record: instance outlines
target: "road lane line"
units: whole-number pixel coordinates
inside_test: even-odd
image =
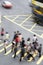
[[[10,47],[12,44],[9,44],[6,48],[6,49]],[[4,51],[4,49],[3,47],[0,51],[0,53]]]
[[[11,17],[14,16],[12,17],[17,16],[29,16],[31,14],[27,15],[4,15],[7,17]],[[3,17],[4,17],[4,16],[3,15]]]
[[[30,29],[30,31],[36,26],[36,22]]]
[[[31,15],[28,17],[23,21],[22,22],[20,25],[21,25],[27,21],[32,15]]]
[[[19,16],[17,16],[11,21],[15,21]]]
[[[36,64],[40,65],[39,64],[41,63],[43,59],[43,54],[40,59],[39,57],[39,59]]]
[[[34,34],[43,39],[41,36],[34,32],[29,29],[28,29],[17,23],[11,20],[5,16],[4,18],[15,24],[19,26],[25,30],[31,32],[33,34]]]

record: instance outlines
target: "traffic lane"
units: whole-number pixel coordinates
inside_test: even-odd
[[[16,14],[26,14],[31,13],[31,8],[30,8],[27,0],[20,0],[22,1],[18,0],[14,1],[16,0],[7,0],[10,1],[13,5],[14,6],[10,9],[3,8],[1,5],[0,9],[1,15],[3,15],[10,14],[8,15],[13,14],[15,15]],[[3,1],[0,2],[1,4]],[[2,14],[2,12],[3,12],[3,13]]]

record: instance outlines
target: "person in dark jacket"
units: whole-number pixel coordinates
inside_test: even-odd
[[[16,56],[17,48],[19,41],[19,31],[17,31],[16,35],[15,33],[14,42],[15,40],[14,49],[14,59]]]
[[[34,61],[35,59],[33,56],[33,54],[34,52],[30,50],[30,51],[27,52],[27,58],[29,61],[31,56],[32,57]]]
[[[39,59],[41,56],[42,45],[41,43],[38,49],[39,55]]]
[[[23,37],[22,40],[20,44],[21,48],[20,59],[21,62],[22,58],[23,56],[24,58],[25,48],[24,50],[25,45],[25,41]]]
[[[14,48],[15,39],[17,35],[15,31],[14,34],[14,36],[12,42],[11,52],[13,52]]]

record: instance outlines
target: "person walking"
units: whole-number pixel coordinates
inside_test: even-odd
[[[25,50],[24,46],[25,48],[25,41],[23,37],[22,40],[20,44],[21,48],[20,59],[21,62],[22,58],[23,57],[24,57]]]
[[[5,33],[4,28],[2,28],[0,33],[1,35],[1,40],[4,41],[4,35]]]
[[[39,57],[40,58],[41,57],[42,45],[43,44],[40,44],[38,49]]]

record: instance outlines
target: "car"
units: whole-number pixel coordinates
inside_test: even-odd
[[[3,1],[2,6],[5,8],[11,8],[12,6],[12,4],[8,1]]]

